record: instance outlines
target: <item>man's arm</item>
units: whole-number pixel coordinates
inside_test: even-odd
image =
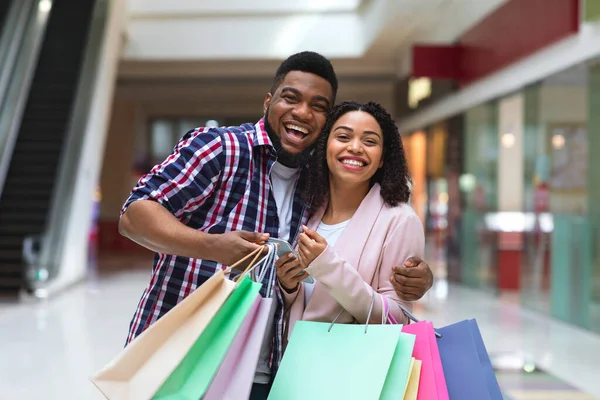
[[[160,204],[151,200],[138,200],[131,204],[119,222],[119,231],[122,235],[147,248],[158,253],[171,254],[192,258],[205,259],[217,261],[229,266],[239,260],[252,251],[262,242],[268,238],[268,234],[239,231],[222,234],[208,234],[189,227],[182,223]]]
[[[219,134],[215,132],[191,131],[182,138],[171,155],[148,174],[142,177],[123,207],[119,224],[119,230],[122,235],[149,249],[160,253],[214,260],[229,266],[256,248],[267,237],[258,233],[250,232],[231,232],[223,234],[208,234],[186,226],[180,220],[185,213],[193,212],[201,206],[207,198],[211,196],[222,171],[224,160],[223,148]]]

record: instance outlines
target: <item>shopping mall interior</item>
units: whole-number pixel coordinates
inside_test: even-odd
[[[151,276],[154,253],[118,233],[121,207],[140,178],[168,157],[184,133],[201,126],[235,126],[262,118],[263,104],[280,62],[302,49],[315,51],[331,59],[340,83],[336,101],[378,102],[391,113],[400,131],[412,179],[410,204],[421,220],[426,235],[425,258],[435,277],[433,286],[414,306],[415,315],[440,327],[475,317],[505,400],[600,400],[600,213],[600,170],[600,159],[592,155],[600,146],[600,6],[598,0],[330,0],[289,2],[273,0],[170,0],[0,0],[0,295],[0,399],[104,399],[89,378],[123,351],[131,318]]]

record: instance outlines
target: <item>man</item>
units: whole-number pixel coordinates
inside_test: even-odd
[[[185,134],[169,157],[141,179],[124,205],[119,225],[120,232],[132,240],[156,252],[151,280],[144,292],[131,322],[128,343],[220,269],[237,261],[256,248],[270,236],[287,240],[294,246],[301,225],[306,222],[308,212],[300,197],[304,182],[300,169],[305,167],[308,154],[323,128],[328,111],[335,101],[338,82],[331,63],[318,53],[302,52],[288,58],[278,68],[272,87],[264,102],[264,116],[258,123],[226,128],[199,128]],[[272,374],[279,364],[282,350],[283,313],[281,295],[276,288],[277,301],[274,309],[271,347],[263,349],[251,398],[266,398]],[[403,266],[397,266],[393,281],[400,297],[409,300],[419,299],[431,286],[433,279],[429,266],[420,260],[410,260]],[[272,268],[263,281],[263,297],[266,286],[271,288],[277,276]]]

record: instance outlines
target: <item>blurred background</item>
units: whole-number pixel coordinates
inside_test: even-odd
[[[476,317],[507,399],[600,399],[600,362],[595,354],[600,347],[600,158],[593,155],[600,147],[600,0],[203,0],[0,0],[0,399],[76,399],[101,398],[87,378],[118,354],[124,344],[129,321],[150,275],[153,254],[118,234],[119,210],[139,177],[167,156],[185,131],[203,125],[225,126],[257,121],[262,115],[262,104],[280,61],[301,50],[318,51],[332,60],[340,82],[338,100],[378,101],[391,112],[400,128],[414,181],[411,202],[427,231],[427,259],[437,278],[433,289],[416,305],[417,315],[441,325]]]

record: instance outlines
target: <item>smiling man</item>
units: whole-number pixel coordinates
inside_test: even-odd
[[[270,236],[286,240],[295,246],[301,225],[307,222],[308,211],[300,196],[306,174],[306,161],[311,148],[323,129],[328,111],[335,101],[338,84],[334,70],[329,60],[314,52],[302,52],[289,57],[278,68],[271,90],[266,96],[263,111],[265,116],[256,123],[248,123],[237,127],[217,128],[198,128],[186,133],[168,158],[141,178],[123,207],[119,227],[121,234],[156,252],[150,283],[144,291],[130,325],[127,344],[224,266],[231,265],[255,249]],[[271,316],[273,322],[258,365],[252,398],[266,398],[272,373],[278,366],[282,354],[283,312],[282,301],[274,268],[265,277],[261,294],[265,297],[267,288],[274,287],[277,300]],[[431,271],[423,261],[417,259],[414,265],[398,266],[399,271],[407,271],[397,283],[396,289],[401,297],[403,291],[419,298],[430,288]]]

